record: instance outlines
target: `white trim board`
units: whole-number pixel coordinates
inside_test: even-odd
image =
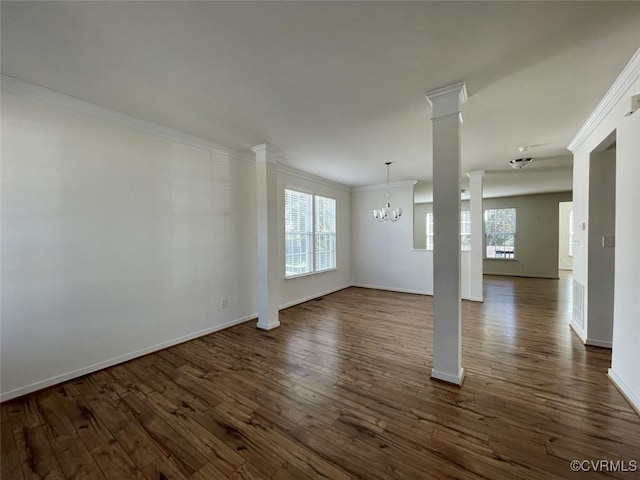
[[[248,316],[234,320],[173,339],[126,354],[115,357],[92,365],[68,372],[46,379],[0,394],[0,402],[6,401],[74,379],[145,355],[191,340],[246,322],[252,320],[257,319],[257,314],[253,314]]]
[[[432,369],[431,378],[436,380],[445,382],[461,386],[464,380],[465,374],[464,368],[461,368],[459,373],[457,376],[442,372]]]
[[[355,287],[372,289],[404,293],[423,295],[433,296],[433,292],[428,291],[424,290],[408,289],[393,287],[389,287],[377,285],[363,284],[352,284],[351,286]]]
[[[612,347],[612,342],[610,341],[602,341],[588,338],[584,341],[585,345],[595,347],[611,349]]]
[[[342,286],[330,289],[323,292],[316,293],[311,295],[288,302],[279,306],[277,310],[283,310],[315,299],[333,293],[343,290],[352,286],[351,284]]]
[[[280,173],[292,176],[324,185],[347,192],[351,192],[352,188],[346,185],[309,173],[303,171],[282,163],[277,163],[277,172]]]
[[[352,187],[351,190],[353,192],[357,192],[377,190],[382,190],[387,188],[387,183],[383,184],[379,184],[366,186]],[[390,188],[396,188],[410,186],[414,186],[417,182],[417,180],[406,180],[404,181],[391,182],[389,185]]]
[[[364,284],[353,284],[350,286],[354,287],[372,289],[402,293],[415,294],[420,295],[433,296],[433,292],[424,290],[408,289],[401,288],[376,285]],[[461,299],[464,300],[483,303],[485,298],[481,297],[461,296]]]
[[[634,55],[622,71],[613,84],[592,113],[578,132],[567,148],[572,152],[576,151],[601,123],[623,97],[629,89],[640,77],[640,49],[638,49]]]
[[[576,325],[572,322],[570,322],[569,325],[570,329],[576,334],[583,344],[587,343],[586,342],[586,334]]]
[[[497,273],[484,271],[482,275],[504,276],[515,277],[532,278],[536,278],[551,279],[558,280],[560,276],[552,276],[536,274],[516,273]]]
[[[640,417],[640,398],[637,397],[618,375],[614,372],[612,368],[609,368],[607,374],[608,377],[635,411]]]
[[[17,78],[1,74],[1,87],[2,91],[18,96],[58,107],[70,111],[113,123],[145,133],[161,137],[184,144],[228,155],[232,158],[255,164],[255,160],[250,153],[237,150],[218,145],[204,139],[187,134],[180,131],[109,109],[96,104],[43,87],[35,85]]]
[[[465,297],[466,296],[461,296],[461,299],[464,300],[482,303],[484,303],[484,297],[475,297],[471,296]]]

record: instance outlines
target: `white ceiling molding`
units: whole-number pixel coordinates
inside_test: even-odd
[[[321,184],[347,192],[351,192],[352,188],[343,184],[315,175],[294,168],[282,163],[277,163],[277,170],[278,172],[306,180]]]
[[[382,190],[387,188],[387,183],[383,184],[379,184],[366,186],[354,187],[350,188],[352,192],[357,192],[377,190]],[[404,180],[406,181],[391,182],[389,185],[390,188],[397,188],[410,186],[414,186],[417,182],[417,180]]]
[[[622,71],[596,108],[567,147],[571,152],[575,152],[606,117],[634,83],[640,78],[640,50],[639,48],[629,62]]]
[[[263,143],[250,148],[256,154],[255,163],[262,163],[266,162],[268,163],[277,164],[284,159],[284,152],[279,148],[267,143]]]
[[[173,141],[227,155],[234,159],[255,163],[253,156],[248,153],[224,147],[185,133],[151,122],[108,109],[99,105],[21,80],[17,78],[1,74],[1,88],[3,92],[44,103],[113,123],[145,133],[165,138]]]

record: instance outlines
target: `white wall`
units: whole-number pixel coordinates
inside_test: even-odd
[[[559,231],[558,248],[559,252],[558,261],[558,268],[562,270],[572,270],[573,264],[573,257],[569,254],[570,250],[570,213],[573,208],[573,202],[560,202],[559,211]]]
[[[354,285],[426,294],[433,294],[433,254],[424,250],[413,250],[413,184],[405,183],[391,188],[390,193],[391,204],[393,208],[401,207],[404,213],[398,222],[378,223],[372,215],[373,208],[382,208],[386,201],[386,188],[355,188],[352,192],[352,276]]]
[[[284,227],[278,229],[279,233],[279,260],[281,285],[279,285],[280,299],[280,308],[285,308],[317,297],[321,295],[351,286],[351,197],[350,188],[309,175],[300,173],[295,173],[287,169],[278,171],[278,199],[279,225],[284,226],[284,189],[289,188],[336,199],[336,229],[337,235],[336,270],[318,273],[289,279],[285,279],[285,242]]]
[[[640,234],[640,225],[637,221],[640,202],[640,190],[637,185],[640,174],[640,111],[631,116],[625,116],[630,109],[630,95],[640,94],[640,50],[599,107],[572,144],[574,151],[574,218],[576,225],[586,223],[587,230],[576,229],[578,243],[574,252],[574,279],[584,285],[588,284],[587,254],[588,250],[588,237],[589,162],[590,154],[612,132],[616,130],[617,147],[616,170],[616,236],[614,314],[612,356],[612,364],[609,375],[635,406],[640,411],[640,332],[638,317],[640,310],[640,250],[637,245]],[[587,332],[581,331],[580,326],[573,323],[573,327],[585,338],[588,331],[588,316],[585,320]],[[585,293],[585,311],[589,293],[587,289]]]
[[[516,208],[516,221],[515,260],[505,259],[485,259],[483,263],[485,274],[490,274],[552,278],[558,278],[558,256],[559,202],[572,200],[572,195],[569,191],[561,193],[554,193],[483,199],[483,209],[504,208]]]
[[[2,96],[2,293],[1,353],[2,399],[10,398],[203,333],[256,317],[256,272],[255,165],[224,151],[184,143],[123,126],[117,119],[112,121],[4,92]],[[94,107],[81,103],[77,110],[97,111]],[[221,298],[228,298],[228,308],[221,308]]]

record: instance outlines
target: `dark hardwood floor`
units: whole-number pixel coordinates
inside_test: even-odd
[[[485,304],[463,302],[465,384],[460,388],[429,379],[432,347],[432,297],[356,288],[350,288],[281,312],[281,328],[266,333],[250,322],[42,391],[2,405],[2,479],[246,479],[413,479],[428,478],[495,479],[640,478],[640,472],[572,473],[570,460],[640,460],[640,419],[605,376],[611,360],[609,350],[586,347],[569,331],[570,279],[552,280],[485,277]]]

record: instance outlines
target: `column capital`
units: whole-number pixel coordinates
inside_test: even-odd
[[[255,153],[256,159],[256,163],[269,163],[276,164],[284,158],[284,152],[279,148],[267,143],[263,143],[250,148]]]
[[[435,119],[452,115],[458,113],[462,104],[465,103],[468,97],[467,94],[466,82],[461,82],[430,91],[426,93],[426,97],[431,105],[433,112],[432,118]]]
[[[486,173],[485,170],[474,170],[476,171],[471,171],[467,172],[467,176],[469,177],[470,181],[470,183],[481,183],[483,179],[484,174]]]

